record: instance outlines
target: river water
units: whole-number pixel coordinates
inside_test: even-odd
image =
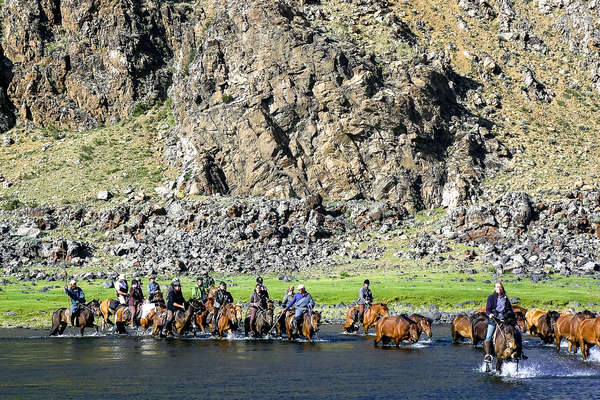
[[[244,340],[240,338],[219,341],[208,338],[156,339],[150,337],[105,335],[80,337],[67,330],[68,337],[46,338],[43,331],[21,330],[0,330],[0,399],[58,398],[113,399],[146,399],[170,397],[174,399],[403,399],[547,399],[600,398],[600,351],[593,349],[591,360],[583,362],[579,356],[567,355],[565,348],[558,355],[551,346],[541,346],[538,339],[525,337],[525,347],[529,360],[522,362],[518,371],[507,367],[502,375],[483,373],[481,348],[451,344],[449,326],[434,326],[434,338],[400,347],[373,348],[373,337],[343,335],[341,326],[323,326],[317,342],[311,343],[276,340]]]

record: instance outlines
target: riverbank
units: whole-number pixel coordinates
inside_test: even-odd
[[[419,312],[431,317],[437,322],[449,322],[454,315],[463,312],[469,313],[483,305],[492,288],[493,273],[472,274],[470,270],[463,273],[443,271],[437,272],[413,270],[409,272],[395,271],[374,271],[369,274],[291,275],[281,276],[265,275],[264,279],[273,300],[280,300],[288,286],[303,283],[314,298],[326,322],[340,322],[345,316],[347,306],[353,302],[364,279],[369,278],[376,301],[389,303],[391,313],[410,312]],[[0,280],[0,327],[18,327],[49,328],[52,311],[68,305],[68,299],[63,290],[65,283],[61,281],[47,281],[25,282],[10,278]],[[546,309],[562,310],[567,308],[600,310],[600,296],[597,290],[591,286],[590,280],[583,277],[557,277],[540,282],[511,279],[504,280],[509,296],[525,307],[537,306]],[[216,281],[225,280],[236,302],[247,303],[255,282],[255,276],[241,275],[215,276]],[[86,293],[86,300],[114,298],[114,289],[102,287],[104,280],[83,280],[78,283]],[[191,278],[181,278],[185,298],[190,296],[194,282]],[[167,285],[169,281],[160,277],[158,281],[161,285]]]

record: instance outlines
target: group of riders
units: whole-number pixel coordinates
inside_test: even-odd
[[[490,362],[493,351],[492,340],[498,324],[516,325],[516,318],[510,301],[506,294],[502,282],[498,281],[494,287],[494,293],[487,298],[485,314],[488,318],[487,334],[483,344],[484,356],[484,361]],[[185,312],[187,303],[183,295],[179,279],[173,278],[164,303],[160,285],[156,283],[155,276],[150,276],[147,288],[149,302],[161,302],[167,308],[167,318],[162,330],[161,337],[170,332],[174,316],[177,311]],[[281,302],[282,308],[280,316],[293,312],[292,329],[299,330],[305,312],[312,313],[315,303],[310,293],[306,289],[304,285],[300,284],[294,293],[294,285],[288,288]],[[144,299],[141,279],[133,279],[129,287],[124,275],[120,275],[114,285],[118,302],[129,307],[131,318],[129,324],[133,327]],[[263,279],[259,276],[256,280],[256,285],[250,297],[247,314],[249,318],[250,330],[253,332],[258,312],[266,310],[270,298],[267,288],[263,283]],[[212,293],[214,304],[212,322],[213,329],[211,333],[216,335],[217,323],[221,309],[226,305],[235,303],[233,297],[228,291],[226,283],[221,281],[217,290]],[[358,298],[355,303],[358,307],[358,312],[355,317],[358,324],[362,324],[365,313],[373,303],[373,295],[370,289],[370,282],[367,278],[358,292]],[[85,296],[82,289],[78,287],[76,281],[72,280],[69,286],[65,286],[65,292],[71,299],[70,311],[72,324],[80,309],[85,304]],[[197,280],[196,286],[193,287],[191,299],[205,302],[215,285],[214,279],[205,272]],[[520,331],[516,329],[518,346],[520,350],[519,358],[527,359],[522,352],[522,339]]]

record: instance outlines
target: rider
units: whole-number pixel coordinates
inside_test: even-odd
[[[485,341],[483,342],[484,358],[484,362],[491,362],[493,349],[492,341],[496,326],[496,320],[505,320],[513,325],[516,325],[516,320],[512,305],[506,294],[504,287],[501,281],[499,280],[495,282],[494,293],[488,297],[486,305],[486,313],[489,317],[488,322],[488,326]],[[518,346],[521,350],[519,356],[524,359],[528,358],[522,353],[522,338],[519,329],[515,329]]]
[[[290,285],[285,294],[282,301],[282,307],[286,307],[287,305],[292,299],[294,295],[294,286],[292,285]]]
[[[248,310],[250,317],[250,321],[249,326],[251,331],[254,331],[254,327],[257,311],[266,309],[269,298],[268,293],[263,287],[260,283],[256,283],[255,289],[250,298],[250,304]]]
[[[115,286],[116,294],[120,304],[126,304],[126,298],[128,294],[128,285],[126,280],[125,279],[125,275],[121,274],[120,274],[117,281],[114,286]]]
[[[77,282],[74,280],[70,280],[70,288],[67,286],[63,287],[65,292],[71,299],[71,305],[69,309],[71,314],[71,325],[75,326],[74,323],[75,317],[77,317],[79,313],[79,304],[85,304],[85,296],[83,290],[77,286]]]
[[[178,278],[173,278],[170,288],[167,295],[167,319],[165,324],[161,333],[161,337],[165,337],[167,333],[171,328],[172,322],[176,311],[180,310],[185,312],[185,300],[181,288],[180,282]]]
[[[148,299],[151,303],[154,299],[154,297],[156,293],[160,293],[160,288],[159,284],[155,282],[155,276],[151,275],[149,278],[150,281],[147,286],[148,295]]]
[[[208,290],[211,286],[215,286],[215,282],[213,278],[209,276],[208,271],[205,270],[203,273],[203,278],[206,291],[208,292]]]
[[[201,276],[197,278],[197,286],[193,287],[192,294],[191,298],[203,301],[206,299],[206,288],[204,285],[204,280]]]
[[[130,325],[133,329],[134,325],[137,307],[143,302],[143,293],[141,285],[141,280],[138,278],[132,280],[132,284],[130,290],[128,304],[129,302],[129,308],[131,315]]]
[[[213,321],[213,327],[212,332],[214,336],[217,332],[218,328],[218,319],[220,310],[224,305],[233,303],[233,298],[231,294],[226,290],[227,286],[225,282],[221,281],[219,285],[219,291],[218,289],[214,296]]]
[[[261,290],[266,293],[267,298],[268,296],[268,292],[267,288],[263,283],[263,278],[259,276],[256,279],[256,284],[262,285],[261,286]]]
[[[314,306],[314,301],[312,297],[306,290],[303,284],[299,284],[298,287],[298,293],[296,293],[292,299],[288,304],[282,311],[282,313],[287,312],[293,305],[295,308],[295,316],[293,322],[293,327],[300,332],[303,315],[304,312],[307,311],[311,313]]]
[[[364,313],[366,308],[370,307],[373,301],[373,296],[371,290],[369,289],[370,281],[367,279],[365,279],[363,285],[359,290],[358,299],[357,303],[359,307],[359,322],[363,323]]]

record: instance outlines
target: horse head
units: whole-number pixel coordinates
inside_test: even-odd
[[[586,319],[591,318],[596,318],[597,316],[598,315],[594,312],[586,309],[582,313]]]
[[[243,314],[241,305],[237,304],[236,303],[233,307],[235,311],[236,319],[237,321],[241,321],[243,318]]]
[[[515,313],[516,317],[516,322],[518,327],[521,332],[526,332],[527,328],[527,326],[525,316],[522,312],[517,312]]]
[[[164,298],[162,292],[158,291],[154,293],[153,302],[160,302],[164,301]]]
[[[554,333],[555,327],[560,315],[561,314],[556,311],[548,311],[546,315],[547,324],[550,331],[550,333]]]
[[[99,316],[100,314],[100,302],[97,300],[95,299],[91,301],[85,305],[92,311],[95,316]]]
[[[383,303],[380,303],[373,305],[373,307],[379,317],[389,317],[389,309],[387,304]]]
[[[498,326],[501,331],[499,336],[504,338],[504,348],[498,352],[498,348],[497,351],[499,354],[498,358],[505,359],[517,358],[517,344],[515,327],[507,324],[502,324]]]
[[[320,328],[321,317],[321,313],[318,311],[313,311],[312,314],[311,321],[311,325],[313,329],[314,332],[318,332]]]
[[[432,337],[432,333],[431,326],[432,320],[428,318],[423,317],[420,321],[421,327],[422,329],[428,336],[430,338]]]
[[[414,321],[410,321],[409,324],[409,332],[410,336],[409,341],[410,343],[414,343],[418,342],[420,334],[418,326],[418,324],[413,322]]]

